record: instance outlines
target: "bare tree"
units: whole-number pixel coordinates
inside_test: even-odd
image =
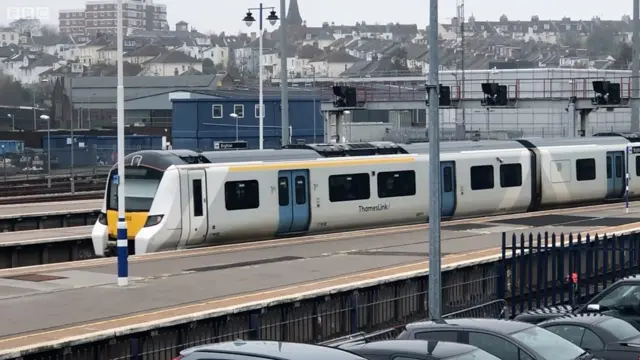
[[[39,20],[35,19],[19,19],[12,21],[9,25],[9,27],[21,34],[29,33],[33,33],[41,28],[41,24]]]

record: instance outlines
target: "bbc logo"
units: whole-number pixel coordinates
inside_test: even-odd
[[[17,6],[13,7],[7,7],[7,20],[11,21],[23,19],[33,19],[38,20],[45,21],[50,19],[50,8],[46,7],[24,7]]]

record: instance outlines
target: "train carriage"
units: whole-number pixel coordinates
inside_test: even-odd
[[[200,153],[189,151],[145,151],[128,155],[125,159],[126,171],[126,219],[131,252],[142,253],[216,245],[230,242],[258,240],[284,236],[390,226],[426,222],[429,211],[429,161],[428,144],[397,144],[380,142],[363,144],[298,145],[278,150],[249,150]],[[512,141],[473,141],[442,143],[440,156],[441,208],[443,218],[458,218],[533,211],[551,207],[591,203],[617,199],[625,196],[625,174],[630,173],[630,192],[633,196],[639,192],[640,155],[633,154],[633,143],[624,135],[563,140],[523,139]],[[103,212],[92,231],[96,255],[105,255],[115,244],[117,216],[117,168],[110,173]]]

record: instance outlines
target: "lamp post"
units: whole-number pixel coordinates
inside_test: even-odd
[[[11,118],[12,122],[12,131],[15,131],[15,118],[13,114],[8,113],[7,116]]]
[[[239,135],[238,130],[239,132],[238,125],[238,115],[235,113],[231,113],[230,116],[235,119],[235,141],[238,141],[239,139]]]
[[[47,169],[48,173],[47,186],[49,188],[51,188],[51,170],[50,161],[51,157],[50,138],[50,130],[51,132],[50,123],[50,117],[46,115],[42,115],[41,114],[40,119],[46,121],[47,123]]]
[[[313,140],[315,144],[316,142],[316,110],[317,112],[316,105],[316,90],[317,92],[316,85],[316,69],[314,65],[310,64],[309,64],[305,67],[312,69],[313,73]]]
[[[259,25],[259,149],[263,150],[264,134],[264,115],[263,84],[263,30],[263,10],[270,9],[270,15],[266,18],[272,26],[279,20],[274,7],[263,7],[263,3],[260,3],[259,8],[250,8],[243,20],[249,28],[256,20],[252,15],[251,10],[259,10],[259,20],[258,18]],[[286,56],[286,54],[281,54],[281,56]]]

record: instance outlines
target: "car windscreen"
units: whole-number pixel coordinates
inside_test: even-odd
[[[473,351],[463,354],[445,358],[442,360],[496,360],[500,360],[500,359],[482,350],[478,349]]]
[[[545,329],[535,326],[533,326],[528,328],[511,334],[510,336],[542,355],[545,359],[562,360],[570,360],[575,359],[582,354],[584,350],[565,339]]]
[[[612,333],[618,340],[622,340],[640,336],[640,332],[634,327],[626,321],[616,318],[612,318],[601,322],[597,325]]]

